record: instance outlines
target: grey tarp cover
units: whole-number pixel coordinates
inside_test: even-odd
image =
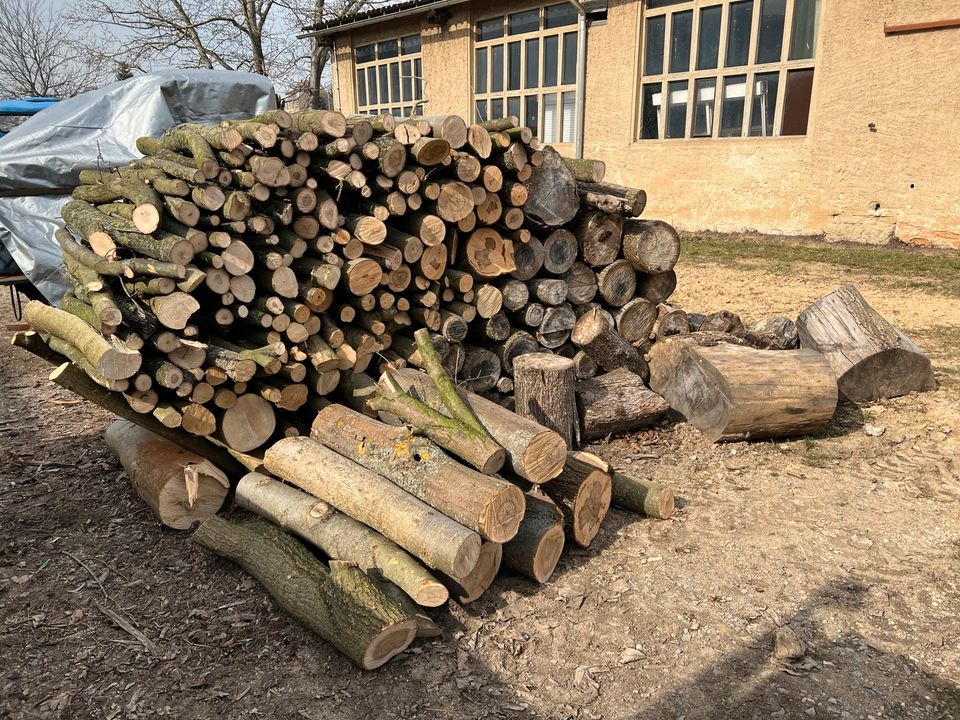
[[[67,286],[59,274],[60,252],[52,236],[59,223],[60,210],[83,169],[118,167],[141,155],[134,146],[137,138],[144,135],[158,136],[176,123],[244,118],[276,107],[276,96],[270,79],[254,74],[203,70],[171,70],[133,77],[66,100],[28,119],[0,141],[0,241],[35,286],[51,301],[58,301]]]

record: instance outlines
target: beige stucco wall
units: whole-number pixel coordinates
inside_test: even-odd
[[[895,237],[907,242],[960,248],[960,28],[885,37],[882,25],[945,19],[956,16],[956,0],[824,0],[808,136],[803,137],[635,141],[639,31],[643,8],[638,0],[609,0],[608,21],[589,28],[587,68],[585,154],[606,161],[609,181],[644,187],[650,197],[645,215],[665,219],[682,229],[824,235],[831,239],[880,243]],[[472,27],[476,19],[540,4],[485,1],[450,7],[453,17],[444,30],[426,24],[425,16],[390,21],[337,37],[336,99],[346,112],[354,109],[352,46],[421,30],[428,113],[472,114]]]

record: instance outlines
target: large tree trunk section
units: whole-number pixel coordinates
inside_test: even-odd
[[[797,325],[801,347],[814,349],[822,353],[836,376],[840,392],[853,402],[870,402],[882,398],[897,397],[913,391],[935,390],[936,385],[930,361],[913,341],[874,310],[853,285],[845,285],[815,302],[800,314]]]
[[[210,461],[126,420],[116,420],[106,429],[105,438],[107,444],[118,457],[137,493],[163,525],[176,529],[187,529],[215,514],[222,505],[230,486],[227,476]]]
[[[461,390],[460,394],[490,434],[505,449],[508,463],[515,473],[533,483],[545,483],[558,475],[565,460],[565,442],[559,434],[537,423],[522,417],[493,402],[472,393]],[[446,412],[433,384],[427,376],[415,370],[405,369],[394,375],[403,389],[432,408],[441,412]]]
[[[579,459],[573,454],[568,454],[564,467],[560,475],[550,483],[543,486],[543,491],[557,506],[563,514],[566,533],[579,545],[588,548],[599,531],[601,524],[609,509],[611,498],[611,479],[609,474]]]
[[[615,328],[603,315],[601,310],[593,309],[581,316],[577,322],[571,334],[571,341],[588,354],[597,365],[609,371],[622,367],[644,378],[648,377],[649,370],[646,362],[635,349],[617,332]]]
[[[274,525],[259,521],[242,525],[214,516],[201,525],[193,536],[194,541],[218,555],[236,563],[257,579],[284,610],[307,628],[321,636],[363,669],[376,669],[408,647],[416,636],[417,622],[388,598],[356,566],[333,560],[328,570],[301,544]]]
[[[379,533],[313,496],[260,473],[248,473],[240,481],[236,489],[237,502],[239,506],[270,520],[321,550],[332,559],[355,563],[366,572],[377,571],[407,594],[418,605],[436,607],[444,604],[448,597],[447,589],[417,561],[399,546]]]
[[[474,570],[465,577],[458,579],[448,577],[442,578],[449,591],[451,598],[462,605],[471,603],[478,599],[492,584],[495,579],[501,564],[503,553],[503,546],[496,542],[484,542],[480,552],[480,556]]]
[[[391,427],[340,405],[330,405],[319,413],[313,423],[311,436],[342,455],[391,480],[399,486],[451,518],[495,542],[505,542],[515,535],[524,511],[523,495],[514,485],[468,468],[455,461],[428,439],[415,436],[405,427]]]
[[[650,386],[711,441],[728,441],[797,435],[815,432],[826,426],[835,411],[838,397],[836,380],[832,369],[823,356],[813,350],[767,351],[722,343],[709,347],[699,347],[680,336],[657,342],[652,348]]]
[[[671,409],[664,399],[646,387],[641,377],[624,368],[620,368],[606,374],[580,381],[577,387],[577,404],[582,425],[582,436],[584,440],[593,440],[612,434],[627,432],[651,425],[665,415]]]
[[[562,158],[552,147],[547,146],[543,150],[543,163],[534,169],[531,178],[527,181],[528,199],[524,207],[525,214],[539,224],[551,227],[558,227],[566,224],[574,218],[579,208],[579,202],[574,175]]]
[[[476,564],[481,542],[479,535],[443,515],[387,480],[309,438],[295,437],[282,439],[266,451],[263,464],[269,472],[328,502],[345,513],[377,530],[434,568],[454,577],[464,577]]]
[[[564,548],[565,540],[563,516],[558,507],[540,492],[531,491],[526,493],[526,513],[516,536],[503,546],[503,563],[508,567],[539,583],[544,583],[550,578],[554,571]]]
[[[673,227],[663,221],[631,220],[623,225],[623,255],[639,273],[657,274],[672,271],[679,258],[680,252],[680,242],[679,235]]]
[[[576,387],[575,366],[572,359],[546,353],[534,353],[518,357],[514,363],[514,381],[515,407],[517,414],[534,421],[560,434],[569,450],[579,444],[579,425],[575,392]]]
[[[600,267],[608,265],[616,260],[621,250],[621,236],[623,228],[623,216],[612,215],[598,211],[587,211],[581,213],[573,232],[579,241],[582,258],[587,264],[593,267]]]

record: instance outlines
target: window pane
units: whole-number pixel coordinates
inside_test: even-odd
[[[807,130],[814,70],[812,69],[793,70],[788,71],[786,80],[783,117],[781,135],[805,135]]]
[[[561,142],[574,142],[575,120],[575,92],[570,91],[562,93],[562,107]]]
[[[504,74],[504,47],[500,45],[491,46],[491,83],[490,92],[502,92],[504,88],[503,82]]]
[[[556,86],[558,78],[558,62],[559,36],[555,35],[544,37],[543,56],[544,70],[543,87],[549,87]]]
[[[414,98],[419,101],[423,96],[422,87],[422,59],[414,59]]]
[[[657,16],[648,19],[646,25],[644,71],[644,75],[660,75],[663,71],[664,42],[665,28],[665,16]]]
[[[671,35],[670,59],[669,72],[681,72],[689,70],[693,12],[691,10],[672,14]]]
[[[792,24],[789,56],[790,60],[814,58],[820,13],[820,0],[795,0]]]
[[[484,47],[476,49],[475,54],[475,92],[480,93],[486,93],[488,85],[487,76],[487,69],[488,49]]]
[[[359,106],[365,106],[367,103],[366,82],[363,68],[356,71],[357,82],[356,80],[357,94],[357,101]]]
[[[501,98],[497,98],[490,101],[490,115],[491,119],[496,119],[504,117],[504,100]]]
[[[753,4],[753,0],[733,3],[729,6],[729,23],[725,66],[730,67],[747,65],[748,59],[751,31]]]
[[[476,118],[477,122],[483,122],[489,119],[487,115],[487,100],[476,100]]]
[[[677,4],[688,1],[689,0],[648,0],[647,7],[650,9],[665,7],[672,5]]]
[[[389,102],[388,66],[385,64],[377,66],[377,70],[379,79],[379,94],[381,103],[385,103]]]
[[[545,19],[544,26],[546,29],[576,24],[578,21],[578,13],[574,6],[568,2],[550,6],[545,8]]]
[[[384,59],[396,57],[398,54],[398,40],[392,40],[381,42],[377,44],[377,54],[379,59]]]
[[[724,137],[737,137],[742,135],[742,129],[744,109],[744,102],[746,87],[746,75],[731,76],[724,79],[722,115],[719,136]]]
[[[508,34],[513,35],[538,31],[540,27],[539,10],[533,10],[524,12],[515,13],[508,16]]]
[[[772,136],[774,132],[774,122],[779,80],[779,72],[759,73],[754,75],[749,136]]]
[[[653,84],[644,84],[642,92],[641,123],[641,139],[659,139],[659,118],[661,95],[661,83],[655,83]]]
[[[499,17],[477,22],[477,41],[489,40],[503,37],[504,32],[503,21],[503,17]]]
[[[507,101],[507,114],[511,116],[516,116],[519,118],[521,114],[520,111],[520,99],[519,95],[514,97],[509,97]]]
[[[525,41],[525,77],[524,88],[535,88],[539,87],[539,39],[529,39]]]
[[[376,73],[374,67],[369,67],[367,73],[367,80],[369,103],[372,104],[376,104],[379,102],[378,98]]]
[[[758,33],[758,41],[756,63],[780,62],[782,53],[783,34],[786,0],[761,0],[760,23]]]
[[[375,46],[371,44],[356,48],[355,54],[357,63],[363,63],[373,61],[375,58]]]
[[[715,108],[716,78],[698,79],[695,86],[693,125],[692,137],[711,137],[713,133]]]
[[[573,32],[567,32],[563,38],[562,84],[568,85],[575,84],[576,80],[577,50],[577,33]]]
[[[524,124],[532,130],[535,136],[538,134],[538,121],[539,117],[538,102],[538,95],[527,95],[525,98],[525,111]]]
[[[686,115],[689,85],[688,80],[668,82],[668,113],[666,131],[666,138],[681,138],[685,137]]]
[[[403,111],[403,115],[407,117],[408,117],[412,115],[414,110],[412,106],[404,106]]]
[[[512,42],[508,44],[508,89],[513,90],[520,88],[521,78],[521,42]]]
[[[404,37],[401,40],[401,54],[405,55],[417,53],[421,51],[421,36],[417,34]]]
[[[552,143],[557,141],[557,97],[556,93],[550,93],[543,96],[543,123],[542,138],[544,142]]]
[[[390,63],[390,70],[391,102],[398,102],[400,99],[400,65],[398,62]]]
[[[718,60],[722,6],[718,5],[704,8],[700,11],[700,21],[698,34],[697,55],[697,70],[718,68]]]
[[[413,83],[412,76],[412,64],[410,60],[402,61],[401,68],[402,92],[402,101],[410,101],[413,97],[412,87]]]

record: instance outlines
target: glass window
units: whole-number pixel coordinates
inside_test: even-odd
[[[672,5],[688,1],[686,0],[647,0],[647,6],[649,9],[653,9],[665,7]]]
[[[422,84],[423,71],[422,68],[422,60],[418,58],[414,60],[414,99],[419,100],[423,99]]]
[[[495,119],[504,117],[504,100],[501,98],[497,98],[490,101],[490,113],[491,119]]]
[[[401,40],[401,55],[415,54],[421,52],[421,36],[418,34],[402,37]]]
[[[372,44],[368,45],[357,47],[355,53],[357,63],[364,63],[372,61],[375,59],[375,46]]]
[[[703,78],[697,80],[695,84],[695,92],[692,137],[711,137],[713,133],[716,89],[716,78]]]
[[[779,72],[772,72],[768,73],[759,73],[754,76],[751,109],[749,135],[754,136],[773,136],[773,132],[779,80]]]
[[[508,90],[515,90],[520,88],[521,80],[521,43],[517,41],[508,44]]]
[[[558,62],[559,36],[555,35],[551,35],[544,38],[543,45],[543,64],[544,62],[543,87],[549,87],[556,86],[558,81]]]
[[[508,16],[508,34],[513,35],[531,32],[537,32],[540,28],[540,22],[539,9],[512,14]]]
[[[670,61],[669,68],[670,72],[681,72],[689,70],[691,42],[693,11],[676,12],[672,15],[671,32]]]
[[[355,52],[358,63],[362,62],[369,66],[357,68],[356,76],[357,80],[356,95],[357,109],[362,112],[400,114],[404,112],[399,103],[413,101],[421,97],[422,82],[413,78],[422,74],[422,59],[416,56],[421,50],[420,34],[385,40],[356,48]]]
[[[539,115],[538,106],[539,95],[527,95],[524,100],[525,108],[524,124],[532,130],[535,135],[538,133],[538,124]]]
[[[559,4],[546,7],[545,10],[544,27],[547,29],[569,25],[577,24],[578,20],[578,13],[575,7],[569,2]]]
[[[733,3],[729,6],[729,14],[726,59],[725,66],[730,67],[742,66],[747,64],[749,51],[751,32],[753,5],[753,0]]]
[[[557,93],[550,93],[543,96],[543,122],[542,137],[545,143],[552,143],[557,141]]]
[[[657,139],[659,136],[659,115],[661,95],[661,83],[655,83],[653,84],[645,84],[642,89],[641,120],[641,139]]]
[[[811,59],[815,57],[815,49],[820,13],[820,0],[795,0],[791,32],[789,58],[790,60]]]
[[[722,5],[710,6],[700,10],[700,20],[698,34],[696,70],[715,69],[718,65],[718,61],[720,38],[720,31],[722,12]]]
[[[539,71],[540,67],[539,58],[539,39],[533,38],[525,41],[525,69],[524,88],[539,88]]]
[[[487,93],[488,83],[487,63],[488,55],[488,50],[485,46],[484,48],[477,48],[475,52],[475,93]]]
[[[388,69],[387,64],[377,65],[379,84],[380,102],[385,103],[390,102],[389,96]]]
[[[490,40],[503,37],[504,33],[503,17],[499,17],[477,22],[477,40],[480,41]]]
[[[402,91],[402,101],[409,101],[413,99],[412,87],[413,83],[412,76],[412,66],[411,61],[407,60],[402,62],[401,67]]]
[[[502,92],[504,88],[503,82],[504,76],[504,49],[503,45],[495,45],[491,47],[491,93]]]
[[[779,62],[781,58],[784,29],[784,20],[786,8],[786,0],[761,0],[756,63],[762,63]]]
[[[377,53],[378,59],[387,59],[397,57],[398,53],[398,42],[395,38],[394,40],[384,41],[377,44]]]
[[[573,142],[576,122],[575,119],[575,92],[562,92],[562,111],[561,142]]]
[[[562,84],[568,85],[575,84],[576,80],[577,52],[577,32],[569,32],[564,34],[563,41]]]
[[[374,104],[378,103],[377,80],[375,69],[376,68],[372,67],[368,69],[367,76],[369,104]]]
[[[508,97],[507,104],[508,115],[520,117],[521,114],[520,109],[520,97],[518,96]]]
[[[645,75],[660,75],[663,71],[664,44],[665,26],[665,15],[653,17],[646,20],[644,72]]]
[[[363,69],[358,69],[356,73],[357,79],[358,105],[363,106],[367,104],[366,82]]]
[[[477,122],[484,122],[490,119],[487,115],[487,100],[476,100],[476,114]]]
[[[665,138],[681,138],[685,137],[686,114],[689,84],[687,80],[668,82],[668,111]]]
[[[788,70],[786,78],[782,127],[781,135],[805,135],[807,130],[814,72],[813,68],[805,69]]]
[[[722,112],[719,133],[720,137],[734,137],[742,135],[746,81],[746,75],[738,75],[724,78]]]

